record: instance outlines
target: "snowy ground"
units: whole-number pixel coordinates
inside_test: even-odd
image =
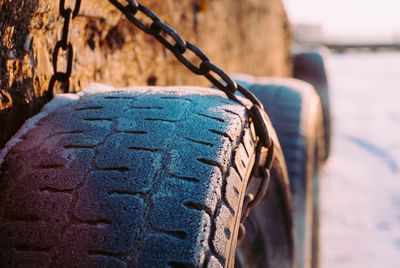
[[[400,53],[354,53],[350,54],[333,55],[330,60],[333,104],[335,125],[333,154],[323,172],[321,180],[322,212],[321,210],[322,268],[348,267],[357,268],[396,268],[400,267]]]

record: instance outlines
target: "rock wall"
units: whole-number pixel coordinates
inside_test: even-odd
[[[255,75],[286,76],[290,73],[289,52],[290,36],[287,18],[281,0],[166,0],[160,1],[142,0],[141,3],[151,7],[169,24],[175,28],[187,39],[200,46],[211,58],[217,64],[229,72],[242,72]],[[79,16],[72,21],[69,34],[74,48],[74,61],[71,82],[71,91],[77,91],[94,81],[118,86],[155,84],[160,85],[208,85],[207,80],[196,77],[179,64],[170,53],[165,50],[151,37],[145,35],[133,26],[106,0],[83,0]],[[52,63],[52,55],[55,44],[61,35],[63,21],[59,14],[59,0],[0,0],[0,149],[26,119],[38,111],[48,100],[46,93],[53,72]],[[74,0],[66,0],[70,7],[74,5]],[[66,63],[61,61],[60,66]]]

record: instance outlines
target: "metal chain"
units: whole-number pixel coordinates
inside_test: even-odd
[[[157,14],[147,7],[142,5],[135,0],[109,0],[118,9],[125,15],[127,19],[148,35],[154,36],[165,48],[171,51],[180,62],[195,74],[206,78],[216,87],[226,93],[229,98],[246,107],[254,124],[257,137],[259,138],[256,150],[256,163],[251,174],[262,179],[256,192],[255,195],[251,194],[246,195],[242,211],[241,223],[243,223],[249,215],[252,209],[259,204],[266,192],[270,177],[269,169],[270,170],[273,157],[273,142],[269,135],[268,126],[263,114],[263,106],[256,96],[248,90],[231,79],[230,76],[212,62],[209,58],[200,48],[181,37],[173,28],[162,21]],[[56,43],[53,54],[53,65],[54,73],[50,81],[48,93],[52,98],[54,94],[54,87],[56,82],[61,82],[65,83],[64,94],[69,91],[70,78],[72,70],[73,52],[73,47],[69,39],[69,28],[71,20],[76,18],[80,10],[81,0],[75,0],[75,5],[73,10],[65,7],[65,0],[60,0],[60,14],[64,19],[64,23],[61,40]],[[58,62],[61,50],[67,53],[67,66],[64,72],[58,71]],[[234,93],[239,92],[253,104],[249,107],[238,98]],[[244,226],[241,224],[242,234],[239,236],[243,237]],[[191,60],[189,53],[195,56]],[[143,17],[143,20],[139,19],[139,16]]]
[[[56,43],[53,53],[53,70],[54,72],[49,84],[48,93],[51,98],[54,96],[54,89],[56,82],[60,82],[64,83],[64,88],[63,92],[68,94],[70,85],[70,79],[72,71],[73,55],[73,47],[69,39],[69,31],[71,20],[75,19],[78,15],[80,10],[81,0],[75,0],[75,5],[72,11],[72,9],[68,7],[65,7],[65,0],[60,0],[59,9],[60,16],[64,19],[64,24],[63,26],[61,39]],[[58,63],[61,56],[60,50],[67,54],[65,71],[59,71],[58,67]]]
[[[203,51],[195,45],[181,37],[172,27],[163,22],[157,14],[149,8],[141,4],[135,0],[108,0],[125,15],[127,19],[148,35],[155,37],[165,48],[171,51],[180,62],[196,75],[203,76],[209,80],[214,86],[226,93],[229,98],[241,104],[249,109],[250,115],[255,127],[256,133],[259,139],[257,147],[257,161],[253,170],[253,174],[262,179],[258,189],[255,195],[249,194],[245,199],[242,216],[242,224],[246,219],[252,209],[259,204],[266,192],[270,176],[269,170],[273,159],[273,143],[269,135],[268,125],[264,117],[263,106],[256,96],[248,90],[231,79],[229,75],[213,63]],[[252,103],[251,108],[244,104],[234,93],[239,92]],[[189,53],[194,55],[194,59],[189,57]],[[243,224],[240,229],[244,229]]]

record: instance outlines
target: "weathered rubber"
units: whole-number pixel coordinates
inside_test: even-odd
[[[250,130],[247,114],[244,108],[212,90],[205,94],[204,90],[188,88],[166,90],[154,89],[149,92],[114,92],[85,97],[53,112],[26,134],[7,156],[1,168],[0,179],[0,267],[180,267],[224,267],[229,249],[236,234],[246,180],[245,176],[254,153],[255,134]]]
[[[319,227],[314,224],[314,216],[318,217],[318,211],[313,207],[318,205],[314,199],[314,195],[318,192],[314,187],[314,178],[315,180],[314,168],[318,163],[319,156],[314,153],[323,151],[323,144],[322,113],[320,101],[317,95],[312,88],[304,83],[285,84],[283,81],[282,84],[271,84],[263,88],[256,85],[251,90],[258,96],[265,106],[268,113],[278,134],[286,160],[291,186],[293,200],[295,229],[297,229],[296,241],[297,261],[299,267],[311,267],[318,251],[318,239],[313,240],[313,235],[318,234],[318,230],[313,230]],[[314,149],[318,146],[319,150]]]
[[[313,85],[313,86],[321,100],[323,116],[325,147],[324,152],[321,152],[323,156],[322,160],[326,161],[330,154],[331,148],[332,126],[330,96],[329,81],[327,64],[325,55],[329,53],[328,49],[321,49],[318,51],[301,52],[293,55],[293,77],[307,82]]]
[[[271,170],[271,178],[267,192],[260,204],[254,208],[245,224],[246,230],[246,235],[238,249],[239,257],[237,261],[237,268],[257,267],[268,267],[291,268],[295,267],[295,263],[293,233],[293,229],[290,188],[285,160],[280,145],[275,141],[275,149],[274,158]]]
[[[318,185],[315,181],[315,169],[319,164],[318,159],[323,157],[320,153],[324,151],[324,143],[322,117],[322,110],[319,98],[312,86],[299,80],[287,78],[276,79],[239,76],[238,82],[244,82],[248,87],[262,102],[278,135],[286,161],[292,194],[293,206],[293,218],[295,225],[296,251],[297,267],[317,267],[318,263]]]

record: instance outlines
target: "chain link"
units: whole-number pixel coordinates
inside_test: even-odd
[[[60,16],[64,19],[62,33],[61,38],[56,44],[53,53],[53,75],[50,80],[48,91],[48,93],[51,99],[54,95],[54,90],[56,82],[62,82],[64,86],[63,92],[68,94],[70,85],[70,79],[72,71],[73,58],[74,52],[73,47],[69,39],[69,32],[71,20],[75,19],[78,15],[80,10],[81,0],[75,0],[75,4],[73,9],[65,6],[65,0],[60,0],[59,6],[59,10]],[[58,70],[58,65],[59,61],[63,53],[67,55],[66,56],[66,66],[64,72]]]
[[[255,194],[246,194],[242,211],[241,223],[245,221],[253,208],[259,204],[266,192],[270,177],[269,171],[271,167],[273,156],[273,143],[269,135],[268,125],[264,117],[263,106],[253,93],[242,86],[233,81],[227,73],[213,63],[205,53],[195,45],[181,37],[172,27],[165,23],[149,8],[140,4],[135,0],[109,0],[112,4],[124,14],[126,18],[144,32],[155,37],[164,47],[172,52],[179,61],[196,75],[204,76],[216,87],[226,93],[229,98],[246,107],[254,124],[257,137],[259,139],[256,150],[256,163],[251,174],[262,179]],[[69,82],[72,71],[73,55],[73,47],[69,40],[69,29],[71,21],[78,16],[81,4],[81,0],[75,0],[75,5],[73,9],[65,7],[65,0],[60,0],[60,15],[64,20],[61,40],[56,43],[53,54],[53,65],[54,73],[50,81],[49,88],[49,94],[52,98],[54,94],[54,87],[56,82],[61,82],[65,83],[64,93],[69,92]],[[65,72],[58,71],[58,66],[60,50],[67,54],[67,64]],[[253,104],[249,107],[238,98],[234,93],[239,92]],[[241,228],[242,236],[245,228],[242,223]],[[188,52],[192,53],[195,57],[189,57]]]
[[[256,134],[259,140],[257,145],[256,162],[252,174],[262,179],[255,195],[251,194],[246,195],[245,201],[243,206],[242,221],[244,222],[253,208],[259,204],[266,192],[269,181],[271,164],[273,157],[273,143],[269,135],[268,124],[264,117],[263,106],[253,93],[237,83],[219,67],[212,63],[208,56],[198,47],[181,37],[178,32],[161,20],[157,14],[147,7],[134,0],[109,0],[112,4],[122,12],[126,17],[130,21],[144,32],[155,37],[164,47],[172,52],[179,61],[196,75],[204,76],[216,87],[226,93],[229,98],[243,105],[249,109],[249,113],[255,127]],[[252,107],[247,107],[234,93],[239,92],[252,103]],[[194,56],[191,60],[187,54],[189,50]],[[240,229],[245,230],[242,224]],[[200,60],[200,65],[195,63]]]
[[[202,50],[195,45],[191,43],[188,41],[186,41],[186,49],[185,53],[174,53],[174,54],[179,61],[191,71],[197,75],[201,75],[203,74],[203,70],[201,69],[201,65],[197,66],[196,67],[195,60],[196,58],[201,61],[202,62],[207,62],[211,61],[209,59]],[[196,57],[191,60],[186,56],[184,55],[189,51],[191,51]]]

